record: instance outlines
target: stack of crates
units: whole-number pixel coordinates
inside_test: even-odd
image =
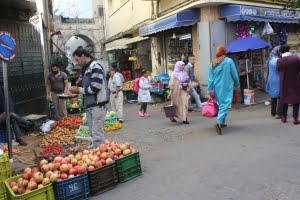
[[[2,154],[4,155],[0,155],[0,200],[5,199],[7,199],[7,197],[4,182],[7,178],[11,177],[11,168],[8,155],[6,154]]]

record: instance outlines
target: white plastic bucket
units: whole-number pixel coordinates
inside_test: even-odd
[[[249,105],[254,104],[254,90],[246,89],[244,89],[244,95],[243,93],[244,99],[244,103],[245,105]]]

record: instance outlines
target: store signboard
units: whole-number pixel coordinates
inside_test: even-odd
[[[240,14],[243,15],[261,16],[266,17],[286,18],[300,18],[300,12],[298,11],[293,11],[277,9],[266,8],[247,6],[240,6]]]

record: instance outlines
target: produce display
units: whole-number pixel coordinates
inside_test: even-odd
[[[78,116],[70,116],[66,117],[62,120],[59,121],[54,124],[54,128],[60,127],[64,127],[77,128],[83,123],[82,119]]]
[[[108,110],[105,117],[106,120],[114,119],[113,118],[117,117],[117,116],[116,112],[112,111],[109,112]]]
[[[42,141],[41,142],[41,146],[47,146],[51,144],[55,144],[64,145],[74,144],[75,142],[76,129],[72,129],[68,128],[56,127],[58,128],[53,129],[50,133],[43,137]]]
[[[118,121],[105,121],[104,127],[104,131],[106,132],[110,132],[115,131],[122,128],[122,123],[121,123]]]
[[[98,148],[90,150],[85,150],[78,152],[75,154],[70,154],[65,157],[57,156],[50,162],[44,159],[39,162],[38,167],[28,168],[24,169],[23,173],[17,181],[13,181],[8,184],[16,195],[21,195],[29,192],[43,187],[49,184],[57,181],[61,181],[86,173],[87,171],[91,171],[113,163],[115,159],[121,158],[137,152],[129,143],[120,144],[116,142],[112,141],[112,142],[106,140],[104,144],[101,144]],[[50,147],[54,149],[54,146]]]
[[[85,137],[91,137],[90,130],[89,132],[89,128],[90,127],[80,126],[80,128],[79,128],[77,133],[76,136]]]
[[[41,152],[41,154],[43,157],[47,157],[52,156],[61,155],[63,151],[63,146],[61,145],[56,144],[54,145],[48,145],[43,148]]]
[[[132,91],[134,86],[134,81],[128,81],[124,83],[123,86],[123,90],[128,91]]]
[[[73,99],[68,99],[66,104],[67,106],[67,108],[83,108],[83,101],[82,99],[72,98]]]

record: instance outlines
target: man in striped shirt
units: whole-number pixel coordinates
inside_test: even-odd
[[[84,103],[86,111],[88,123],[89,123],[89,129],[92,136],[92,143],[90,147],[92,149],[97,148],[100,144],[104,142],[104,131],[103,129],[105,117],[107,109],[106,104],[108,103],[109,97],[107,82],[105,73],[103,68],[100,64],[93,60],[93,58],[88,51],[82,48],[78,48],[73,54],[74,57],[78,65],[82,66],[82,70],[81,75],[82,78],[81,83],[77,84],[81,87],[73,87],[69,90],[75,94],[84,94]]]

